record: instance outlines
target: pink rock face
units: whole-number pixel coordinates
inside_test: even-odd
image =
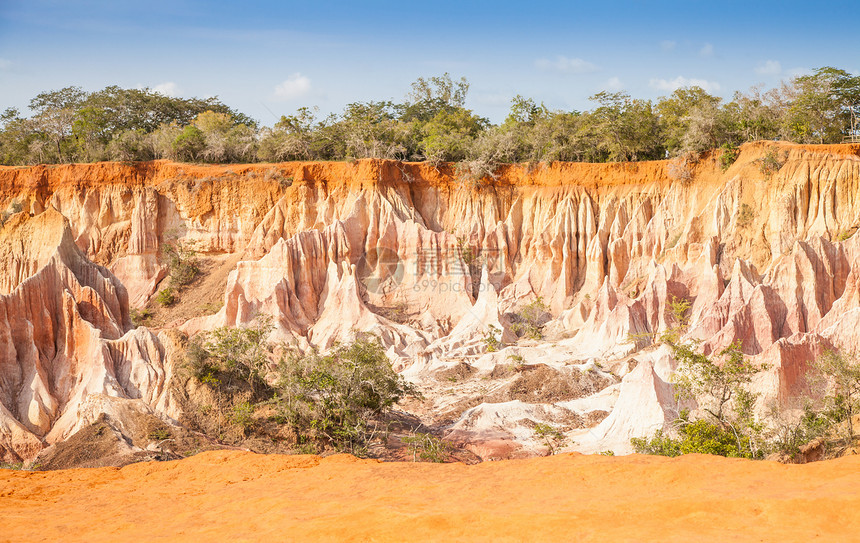
[[[764,179],[757,164],[770,144],[747,144],[730,170],[721,172],[715,156],[703,155],[688,183],[668,178],[667,163],[510,165],[477,188],[459,182],[451,167],[367,160],[346,164],[195,166],[157,162],[133,167],[105,164],[26,170],[0,169],[0,204],[18,199],[28,212],[13,216],[0,234],[0,447],[8,458],[25,457],[43,444],[65,437],[85,420],[81,406],[92,393],[139,400],[165,417],[177,414],[168,391],[173,369],[170,341],[143,328],[130,331],[129,308],[147,305],[166,271],[159,253],[166,240],[194,243],[202,255],[233,255],[239,262],[227,277],[223,308],[217,314],[189,319],[179,328],[192,335],[219,326],[242,326],[261,315],[271,315],[275,328],[271,339],[324,350],[360,331],[379,335],[395,367],[432,391],[444,388],[431,380],[434,371],[463,361],[489,371],[517,349],[561,365],[587,362],[633,369],[621,384],[621,398],[599,408],[612,413],[600,424],[602,440],[620,443],[634,433],[661,426],[672,398],[669,375],[655,369],[672,365],[653,354],[652,338],[677,325],[669,309],[674,299],[690,301],[686,338],[700,341],[704,353],[714,353],[739,340],[745,353],[771,365],[759,382],[765,395],[786,402],[802,388],[808,364],[826,348],[860,348],[860,239],[848,236],[860,211],[860,160],[851,148],[783,146],[789,158],[771,179]],[[540,298],[548,310],[542,340],[517,339],[515,332],[524,307]],[[487,353],[487,338],[494,333],[513,350]],[[506,430],[520,446],[533,447],[512,427]],[[268,179],[272,170],[288,182]]]
[[[65,438],[87,422],[81,412],[81,404],[90,394],[106,394],[123,398],[139,399],[166,412],[171,408],[166,398],[166,385],[170,377],[162,344],[146,329],[129,332],[130,326],[127,294],[122,284],[107,270],[88,261],[73,241],[67,220],[55,210],[50,209],[35,217],[18,216],[2,230],[3,251],[1,267],[17,269],[20,254],[38,255],[40,268],[35,273],[10,286],[12,291],[0,296],[0,415],[0,459],[11,461],[31,458],[45,445]]]

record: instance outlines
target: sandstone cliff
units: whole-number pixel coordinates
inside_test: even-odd
[[[673,325],[666,304],[675,296],[692,301],[689,332],[710,353],[741,339],[744,352],[771,367],[756,381],[766,400],[786,403],[804,388],[807,363],[827,347],[857,349],[860,308],[857,228],[860,224],[860,149],[856,146],[800,146],[761,142],[744,145],[736,162],[723,173],[715,156],[704,155],[696,163],[550,164],[507,166],[492,180],[462,182],[450,167],[388,161],[230,166],[193,166],[160,162],[131,165],[103,164],[0,169],[0,209],[18,201],[25,209],[4,226],[0,282],[0,363],[0,444],[6,456],[28,458],[43,445],[65,437],[93,415],[84,407],[92,394],[135,399],[166,418],[178,416],[168,388],[176,364],[166,333],[131,327],[128,308],[146,306],[166,273],[158,248],[173,238],[193,243],[206,258],[236,257],[224,284],[223,307],[214,314],[185,315],[176,325],[191,334],[218,326],[243,324],[264,313],[277,324],[271,340],[325,348],[359,330],[379,334],[396,368],[426,389],[429,399],[419,414],[448,427],[487,458],[496,454],[480,443],[514,442],[522,454],[535,454],[537,446],[523,429],[531,421],[565,421],[580,450],[628,450],[628,438],[661,428],[676,407],[666,381],[675,366],[665,350],[651,346],[647,336]],[[440,384],[438,372],[464,363],[485,377],[508,362],[511,354],[558,371],[573,369],[597,379],[580,393],[523,402],[507,393],[516,376]],[[516,340],[512,327],[516,311],[539,296],[552,311],[544,341]],[[488,353],[484,340],[493,325],[510,347]],[[779,156],[779,171],[763,173],[762,160],[767,152]]]

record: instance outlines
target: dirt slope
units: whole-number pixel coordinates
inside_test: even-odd
[[[204,453],[182,461],[134,464],[121,469],[109,468],[47,472],[0,471],[0,541],[280,541],[303,540],[363,541],[756,541],[860,541],[860,456],[800,466],[693,455],[672,459],[639,456],[617,457],[562,455],[554,457],[484,463],[479,465],[382,463],[345,456],[270,456],[221,451]]]

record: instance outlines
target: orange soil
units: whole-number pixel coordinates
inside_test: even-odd
[[[64,185],[93,187],[106,184],[155,185],[163,182],[187,179],[251,177],[260,181],[269,179],[272,174],[293,178],[295,182],[324,182],[353,187],[384,182],[410,180],[442,187],[457,181],[453,165],[447,164],[436,167],[428,163],[404,163],[388,160],[365,159],[352,162],[293,162],[273,164],[231,164],[209,165],[177,163],[162,160],[127,164],[114,162],[18,167],[0,166],[0,195],[14,196],[20,193],[49,193]],[[620,163],[589,163],[555,162],[547,166],[505,165],[498,170],[495,185],[515,185],[554,186],[575,184],[585,186],[633,185],[658,182],[668,183],[669,160]],[[774,147],[788,152],[860,156],[860,144],[804,145],[759,141],[745,144],[741,148],[741,159],[753,160],[764,155],[766,149]],[[719,175],[719,151],[704,154],[693,169],[698,178]]]
[[[571,455],[470,465],[448,464],[381,463],[342,455],[329,457],[258,455],[217,450],[176,462],[134,464],[126,467],[42,472],[0,471],[0,541],[271,541],[294,540],[371,541],[455,540],[460,541],[808,541],[860,541],[860,456],[804,465],[788,465],[695,455],[672,459],[645,456],[613,457]]]

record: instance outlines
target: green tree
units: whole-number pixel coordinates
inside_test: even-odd
[[[786,116],[786,121],[788,132],[794,140],[803,143],[835,143],[840,142],[849,125],[848,106],[860,104],[860,76],[854,76],[843,70],[830,67],[818,68],[813,74],[795,77],[784,87],[790,103]]]
[[[56,162],[69,162],[72,152],[70,139],[77,110],[86,97],[86,93],[79,87],[71,86],[58,90],[40,93],[30,101],[29,107],[35,114],[33,121],[38,130],[53,144]]]
[[[831,350],[826,352],[814,363],[813,367],[823,374],[830,382],[830,390],[825,398],[828,416],[834,423],[843,427],[844,436],[850,446],[854,441],[853,417],[860,409],[860,361],[856,355]]]
[[[201,130],[193,125],[187,125],[175,138],[172,143],[173,152],[178,160],[189,162],[197,161],[201,157],[202,153],[206,146],[205,136]]]

